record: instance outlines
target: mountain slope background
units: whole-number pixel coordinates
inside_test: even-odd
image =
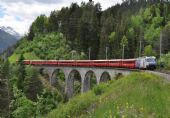
[[[1,53],[8,48],[13,45],[17,43],[16,42],[22,37],[20,35],[11,28],[9,27],[0,27],[0,53]]]

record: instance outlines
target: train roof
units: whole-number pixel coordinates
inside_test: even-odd
[[[112,59],[108,60],[23,60],[26,61],[41,61],[39,62],[44,61],[59,61],[63,62],[61,61],[70,62],[76,62],[74,61],[83,62],[92,62],[90,61],[99,62],[114,61],[134,61],[137,59]]]

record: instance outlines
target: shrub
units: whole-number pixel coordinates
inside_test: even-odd
[[[40,96],[38,96],[37,106],[36,110],[38,111],[36,111],[38,116],[45,115],[52,110],[57,108],[59,103],[63,101],[63,99],[61,95],[57,92],[55,91],[51,91],[44,89],[44,90]]]
[[[35,106],[35,102],[30,101],[32,100],[27,99],[25,95],[23,94],[25,93],[23,93],[15,87],[13,89],[14,97],[11,101],[10,106],[11,112],[12,110],[11,114],[13,118],[24,118],[22,117],[27,118],[29,118],[35,116],[35,112],[36,108]]]
[[[81,94],[77,96],[76,96],[71,99],[66,103],[64,104],[60,104],[60,106],[56,109],[51,112],[47,115],[47,118],[73,118],[77,117],[82,113],[86,112],[86,111],[90,105],[96,101],[97,99],[97,97],[93,94],[95,93],[90,92],[86,92],[88,93]]]
[[[169,53],[161,56],[161,59],[158,60],[158,65],[162,68],[169,70],[170,70],[170,51]]]
[[[100,84],[102,85],[96,86],[93,88],[93,93],[94,91],[95,95],[102,95],[100,94],[104,93],[105,84]]]

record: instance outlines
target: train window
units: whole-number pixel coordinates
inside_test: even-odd
[[[147,58],[146,61],[149,62],[155,62],[155,59],[153,58]]]

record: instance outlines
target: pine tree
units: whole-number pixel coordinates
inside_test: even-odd
[[[124,57],[124,52],[125,48],[128,44],[128,40],[125,35],[124,35],[122,39],[120,44],[122,47],[122,60]]]
[[[10,103],[10,86],[8,85],[10,85],[9,81],[10,83],[9,79],[10,75],[9,66],[9,62],[8,60],[4,62],[2,60],[0,63],[1,67],[0,65],[0,96],[4,96],[2,97],[0,97],[0,103],[2,107],[0,107],[0,115],[4,116],[5,117],[9,117],[10,111],[9,105]]]
[[[19,89],[23,90],[25,77],[26,75],[24,61],[24,57],[22,53],[21,55],[18,62],[18,67],[19,65],[18,70],[18,79],[17,83],[18,89]]]
[[[2,64],[2,68],[1,75],[4,79],[9,79],[9,61],[8,60],[3,63],[5,64]]]

